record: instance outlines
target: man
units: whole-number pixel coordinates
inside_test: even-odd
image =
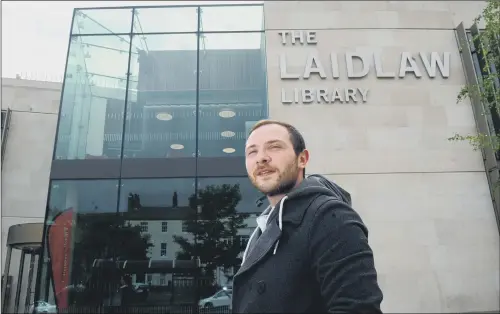
[[[303,137],[293,126],[279,121],[264,120],[259,122],[252,128],[245,147],[246,167],[249,178],[255,187],[267,196],[270,205],[257,220],[258,226],[251,236],[243,255],[243,262],[233,281],[233,313],[381,313],[380,306],[383,296],[378,284],[372,251],[368,243],[367,230],[359,216],[350,206],[350,194],[318,174],[305,178],[305,170],[309,157]]]

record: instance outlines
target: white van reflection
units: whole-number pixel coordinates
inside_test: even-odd
[[[199,306],[210,309],[209,308],[228,306],[231,308],[232,289],[228,288],[224,288],[224,289],[217,292],[213,295],[207,298],[203,299],[199,301]]]

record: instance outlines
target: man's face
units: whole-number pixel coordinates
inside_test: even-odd
[[[306,150],[297,156],[295,154],[288,130],[284,127],[276,124],[269,124],[260,127],[251,133],[247,141],[245,151],[247,172],[250,179],[254,186],[260,191],[268,196],[272,196],[281,194],[285,194],[295,187],[298,179],[302,177],[302,172],[307,162],[308,154]]]

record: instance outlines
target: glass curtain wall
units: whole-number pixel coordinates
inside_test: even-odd
[[[260,195],[241,173],[224,172],[219,175],[201,175],[198,164],[210,165],[212,159],[243,160],[244,144],[249,130],[256,121],[267,117],[267,88],[262,5],[226,6],[149,7],[75,10],[69,47],[53,163],[71,161],[68,170],[90,160],[95,164],[116,160],[120,165],[120,174],[111,178],[51,179],[48,199],[43,257],[37,282],[35,311],[102,313],[113,309],[127,312],[182,311],[190,312],[214,307],[229,310],[231,288],[221,293],[222,286],[231,287],[231,279],[241,263],[241,254],[255,224],[256,200]],[[134,175],[124,175],[126,161],[149,161],[175,165],[176,160],[193,160],[194,169],[184,169],[189,175],[156,175],[134,168]]]

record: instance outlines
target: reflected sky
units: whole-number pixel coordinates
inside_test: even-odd
[[[136,5],[147,6],[157,5],[236,4],[262,3],[262,1],[167,1],[162,2],[154,1],[76,1],[66,2],[46,1],[42,2],[27,1],[23,2],[2,2],[2,45],[10,49],[4,49],[2,56],[2,77],[16,78],[16,74],[27,75],[33,79],[56,81],[62,81],[67,51],[69,31],[74,7],[78,8],[132,6]],[[242,15],[237,14],[231,18],[225,19],[219,19],[216,12],[210,14],[210,10],[206,13],[204,26],[214,29],[222,29],[239,25],[245,25],[245,19],[252,19],[247,15]],[[154,19],[146,23],[144,18],[141,22],[144,31],[154,26]],[[157,15],[161,13],[143,9],[144,16]],[[167,24],[162,18],[164,27],[175,24],[173,20]],[[187,22],[178,25],[185,27]],[[191,13],[186,11],[187,19]],[[228,45],[221,42],[220,45]],[[230,46],[235,47],[234,42]],[[181,18],[178,14],[176,19]]]

